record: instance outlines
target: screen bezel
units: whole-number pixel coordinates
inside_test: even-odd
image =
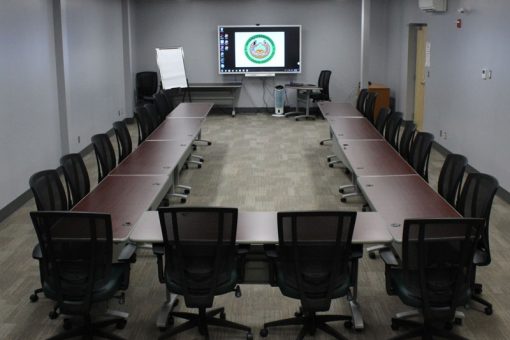
[[[217,59],[218,73],[221,75],[238,75],[247,74],[251,75],[262,74],[298,74],[302,73],[303,62],[302,61],[302,25],[218,25],[217,30],[216,40],[217,48]],[[219,42],[220,30],[221,27],[226,28],[226,27],[231,28],[267,28],[290,27],[299,28],[299,71],[261,71],[237,72],[226,72],[222,71],[221,67],[220,56],[220,46]]]

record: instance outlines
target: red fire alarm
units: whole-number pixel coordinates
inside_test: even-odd
[[[458,29],[462,28],[462,18],[461,20],[460,18],[456,20],[456,25]]]

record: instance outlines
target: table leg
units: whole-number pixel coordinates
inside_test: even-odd
[[[306,102],[305,111],[305,115],[296,116],[295,119],[296,120],[303,118],[307,120],[309,119],[314,120],[315,120],[315,116],[311,116],[309,113],[310,101],[310,95],[312,91],[310,90],[305,90],[306,96]]]
[[[363,317],[361,312],[361,308],[357,300],[358,294],[358,275],[359,259],[362,255],[360,256],[354,256],[351,261],[351,272],[352,294],[348,295],[348,298],[351,310],[351,313],[353,321],[353,325],[356,330],[360,330],[364,328],[364,324]],[[362,254],[363,248],[362,244],[360,247],[361,254]],[[354,248],[352,252],[357,252]]]

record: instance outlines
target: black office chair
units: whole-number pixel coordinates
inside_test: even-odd
[[[171,108],[168,104],[168,102],[164,94],[160,92],[154,95],[154,101],[155,105],[160,117],[164,118],[171,112]]]
[[[127,320],[123,317],[115,317],[92,323],[90,311],[93,304],[109,300],[120,290],[127,289],[129,282],[129,263],[133,261],[136,247],[130,244],[123,249],[118,259],[119,263],[112,264],[112,229],[110,215],[97,213],[65,212],[31,212],[30,215],[37,234],[41,251],[41,270],[44,274],[42,278],[45,296],[57,302],[50,316],[51,320],[57,318],[59,314],[82,317],[83,321],[74,329],[71,319],[64,319],[64,329],[68,331],[57,335],[49,339],[65,339],[80,336],[90,337],[97,336],[112,339],[123,339],[118,336],[106,332],[100,329],[113,324],[120,329],[125,327]]]
[[[157,72],[149,71],[141,72],[136,74],[136,101],[138,105],[143,104],[147,102],[153,102],[153,95],[157,92],[158,88],[158,79]]]
[[[479,296],[482,292],[482,285],[475,283],[477,266],[488,266],[491,262],[491,256],[489,238],[489,225],[492,203],[499,186],[497,179],[490,175],[479,173],[470,173],[467,177],[457,204],[457,210],[465,217],[470,217],[483,218],[485,222],[482,234],[481,240],[478,245],[475,253],[473,274],[472,281],[472,290],[473,294],[471,299],[485,306],[484,311],[487,315],[491,315],[493,311],[492,304]]]
[[[438,182],[438,191],[440,195],[448,201],[451,205],[455,207],[456,201],[460,194],[461,184],[468,161],[465,156],[458,154],[448,154],[441,169]]]
[[[375,105],[378,94],[378,93],[373,92],[369,92],[366,98],[365,102],[364,111],[362,112],[367,119],[373,124],[374,124],[374,115]]]
[[[364,88],[366,89],[361,89],[358,96],[356,104],[356,108],[359,112],[363,113],[364,111],[366,97],[368,94],[368,89]]]
[[[77,204],[81,199],[89,193],[90,189],[90,182],[88,172],[81,155],[77,153],[70,154],[67,154],[60,158],[60,164],[64,174],[68,196],[68,206],[70,208]],[[62,208],[57,210],[63,210]]]
[[[455,312],[457,308],[465,305],[470,300],[470,284],[473,255],[483,227],[483,219],[452,219],[412,219],[404,221],[402,252],[401,260],[397,262],[397,258],[389,249],[379,252],[386,264],[387,291],[391,295],[397,295],[404,304],[419,309],[419,313],[401,313],[392,319],[392,329],[397,330],[401,327],[413,327],[408,333],[394,337],[393,339],[405,339],[419,337],[430,340],[434,337],[440,337],[454,339],[465,339],[460,336],[449,332],[453,322],[461,324],[463,315]],[[419,314],[423,314],[423,324],[415,321],[404,319]]]
[[[179,90],[181,90],[176,88],[174,89],[168,89],[162,90],[162,92],[164,95],[168,105],[170,107],[170,111],[172,111],[175,107],[176,106],[174,103],[175,98],[179,95]]]
[[[139,106],[135,108],[134,116],[137,124],[138,136],[138,146],[151,134],[154,129],[151,119],[144,106]]]
[[[113,123],[113,126],[116,137],[118,149],[118,163],[125,159],[132,151],[132,142],[130,134],[126,124],[124,121],[118,121]]]
[[[385,132],[384,137],[397,151],[398,147],[398,138],[400,127],[402,123],[403,119],[403,114],[400,112],[394,112],[389,115],[385,128]]]
[[[351,241],[356,218],[356,212],[329,211],[329,212],[313,211],[315,212],[279,212],[277,216],[278,220],[278,233],[279,243],[276,251],[268,251],[267,254],[275,266],[277,284],[284,296],[300,300],[302,308],[302,313],[297,313],[297,317],[265,323],[259,334],[263,337],[268,336],[268,327],[291,325],[303,325],[297,339],[303,339],[306,334],[313,334],[319,329],[338,339],[346,339],[338,331],[327,324],[327,322],[345,320],[345,327],[352,327],[352,317],[344,315],[317,315],[317,312],[328,311],[332,300],[348,295],[351,282]]]
[[[107,176],[110,171],[114,169],[116,165],[116,161],[115,154],[113,147],[107,134],[97,134],[91,137],[91,141],[93,145],[95,153],[98,169],[98,183],[102,181],[103,178]]]
[[[409,159],[409,163],[415,170],[415,171],[427,181],[428,181],[428,166],[430,154],[434,137],[431,133],[423,132],[418,132],[415,137],[410,152]]]
[[[167,338],[192,328],[196,327],[203,336],[209,338],[208,325],[247,331],[247,339],[252,339],[251,328],[226,320],[224,308],[217,308],[209,311],[205,309],[212,307],[214,296],[236,291],[236,296],[240,296],[240,289],[236,286],[238,279],[237,263],[238,257],[236,245],[237,213],[237,208],[196,208],[184,207],[182,208],[159,208],[159,214],[164,244],[164,265],[162,259],[162,254],[158,254],[158,266],[159,278],[166,286],[169,292],[184,296],[185,305],[189,308],[198,308],[198,314],[183,312],[172,311],[169,316],[183,318],[188,321],[173,328],[161,335],[160,339]],[[219,318],[214,317],[219,314]]]
[[[320,73],[318,80],[318,87],[322,88],[321,89],[320,92],[316,93],[312,93],[310,96],[313,102],[324,101],[330,101],[329,88],[329,84],[332,71],[328,70],[322,70]]]
[[[64,187],[56,170],[54,168],[49,170],[43,170],[32,175],[29,180],[29,185],[34,197],[37,209],[41,211],[68,210],[69,206]]]
[[[380,110],[375,123],[375,126],[377,129],[381,134],[382,135],[384,135],[384,129],[388,118],[391,112],[390,108],[384,107],[380,109]]]
[[[53,169],[38,172],[32,175],[29,180],[29,185],[34,197],[36,205],[38,211],[68,210],[69,206],[69,201],[67,197],[63,186],[57,171]],[[35,302],[39,299],[38,294],[43,292],[43,288],[37,288],[30,296],[30,301]],[[33,252],[33,258],[38,259],[36,254],[40,253],[40,249],[39,245],[35,245]],[[41,270],[41,287],[42,285],[43,272]]]
[[[153,128],[152,130],[153,130],[158,127],[165,118],[164,116],[160,115],[159,111],[157,109],[155,104],[154,104],[148,103],[150,104],[145,104],[144,107],[151,120],[151,124]]]
[[[404,128],[400,139],[399,148],[399,152],[402,157],[407,161],[409,161],[409,158],[410,148],[414,139],[414,138],[416,131],[416,124],[412,121],[406,121],[404,124]]]

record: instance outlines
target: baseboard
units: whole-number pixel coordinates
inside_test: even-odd
[[[510,192],[508,191],[504,188],[500,186],[497,192],[497,196],[504,200],[506,203],[510,203]],[[445,156],[451,153],[453,153],[440,144],[434,141],[433,145],[434,149],[440,153],[441,155]],[[467,173],[481,173],[477,169],[468,164],[466,170]]]

